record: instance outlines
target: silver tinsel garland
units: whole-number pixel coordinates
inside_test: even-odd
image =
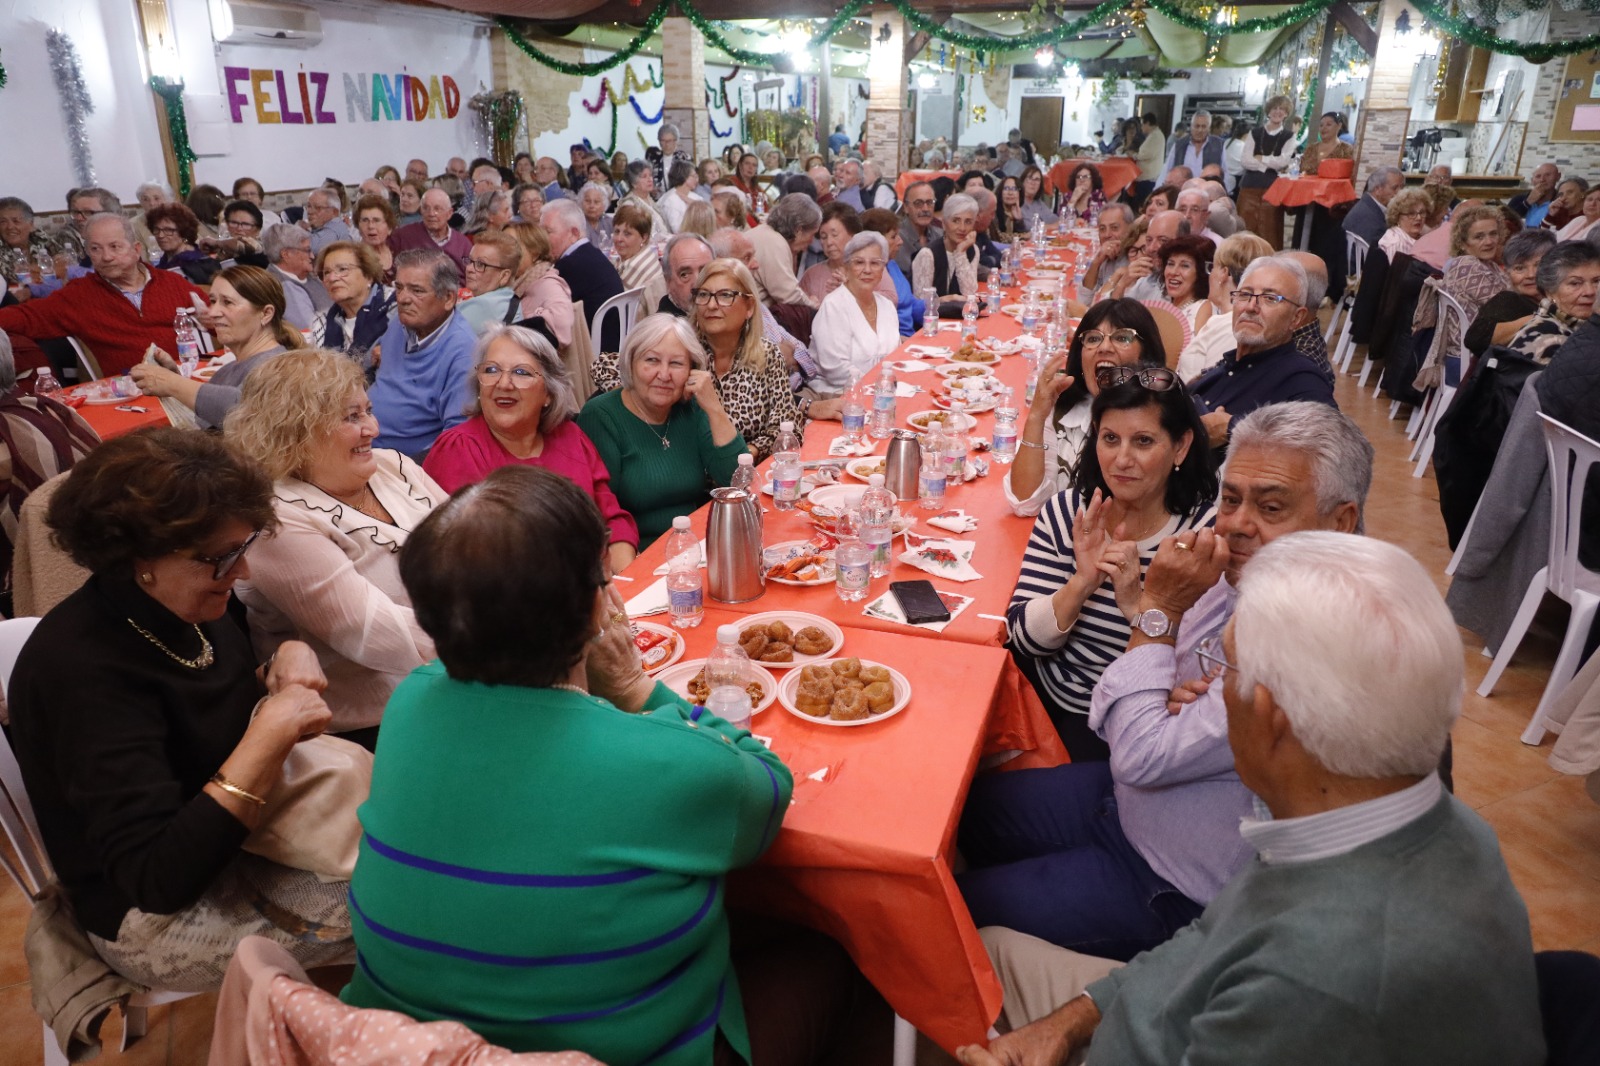
[[[47,32],[47,48],[51,69],[66,122],[76,178],[81,187],[96,184],[85,120],[85,116],[93,112],[94,107],[81,73],[79,56],[70,38],[63,31],[52,29]]]

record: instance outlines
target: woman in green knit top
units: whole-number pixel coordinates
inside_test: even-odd
[[[342,997],[354,1006],[397,1010],[420,1020],[454,1020],[515,1051],[580,1049],[612,1066],[710,1066],[719,1044],[750,1060],[750,1041],[724,906],[724,874],[757,859],[777,835],[793,788],[790,772],[760,741],[643,677],[621,602],[604,569],[607,529],[591,498],[568,479],[542,468],[506,466],[456,493],[413,531],[400,557],[401,576],[420,623],[434,641],[441,660],[418,669],[394,691],[378,746],[370,798],[359,810],[365,833],[349,896],[359,967]]]
[[[630,332],[617,359],[622,388],[592,398],[577,417],[578,424],[593,441],[611,477],[611,486],[622,506],[634,516],[639,527],[641,551],[670,528],[674,517],[693,511],[707,501],[709,488],[727,485],[746,444],[722,405],[702,345],[685,319],[660,313],[641,319]]]

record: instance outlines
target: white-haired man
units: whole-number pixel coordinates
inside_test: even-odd
[[[862,197],[862,164],[853,159],[845,158],[837,161],[834,174],[835,198],[855,208],[858,212],[866,209]]]
[[[1231,614],[1239,575],[1256,551],[1280,536],[1303,530],[1359,532],[1371,475],[1373,449],[1357,427],[1338,411],[1301,402],[1264,409],[1242,422],[1222,476],[1215,528],[1164,539],[1146,574],[1127,651],[1107,667],[1090,700],[1089,726],[1108,744],[1110,761],[988,775],[974,781],[961,821],[958,842],[970,868],[957,879],[976,924],[1011,928],[1060,946],[1122,960],[1164,942],[1192,921],[1249,859],[1249,850],[1238,834],[1239,819],[1250,814],[1253,800],[1233,767],[1220,691],[1202,684],[1193,652],[1202,640],[1219,634]]]
[[[1255,855],[1188,930],[1125,967],[1067,952],[1005,930],[983,930],[1006,991],[1002,1022],[1013,1030],[984,1048],[959,1049],[965,1066],[1066,1062],[1089,1046],[1095,1061],[1136,1066],[1179,1063],[1450,1063],[1454,1066],[1534,1066],[1545,1062],[1545,1044],[1528,918],[1490,828],[1444,789],[1434,769],[1460,709],[1464,685],[1460,636],[1428,573],[1398,546],[1334,532],[1298,532],[1264,547],[1244,571],[1230,624],[1196,648],[1197,663],[1221,693],[1233,763],[1259,805],[1237,828]]]
[[[584,315],[591,319],[605,302],[623,291],[621,277],[606,255],[589,243],[586,235],[587,221],[579,205],[568,197],[547,203],[541,212],[541,222],[547,233],[557,273],[567,282],[574,303],[582,302]],[[619,350],[621,341],[619,315],[610,315],[602,325],[601,336],[594,338],[598,351],[610,352]]]
[[[407,250],[436,248],[443,251],[456,263],[459,274],[465,275],[465,264],[472,251],[472,240],[451,227],[449,223],[453,208],[449,195],[443,189],[433,188],[426,191],[421,198],[421,220],[397,228],[389,237],[388,244],[392,252],[398,254]]]
[[[311,235],[311,251],[314,256],[329,244],[339,241],[359,242],[360,238],[352,232],[341,216],[340,195],[332,189],[318,188],[308,194],[305,205],[305,219]]]

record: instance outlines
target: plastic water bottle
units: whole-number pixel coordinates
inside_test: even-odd
[[[1078,302],[1087,303],[1084,287],[1086,271],[1085,257],[1079,256],[1075,263],[1073,285],[1074,290],[1073,296]],[[1065,301],[1057,301],[1057,309],[1065,309]]]
[[[1018,260],[1017,241],[1014,240],[1002,256],[999,283],[1002,288],[1009,288],[1015,284],[1015,274]]]
[[[1025,395],[1025,401],[1031,406],[1034,400],[1037,386],[1041,362],[1041,354],[1039,349],[1027,348],[1024,351],[1024,357],[1027,373]]]
[[[895,427],[896,399],[896,380],[892,369],[886,361],[881,363],[877,383],[873,392],[873,401],[871,435],[874,439],[886,439],[892,435]]]
[[[861,539],[869,550],[871,576],[880,577],[888,574],[891,564],[890,554],[893,537],[893,522],[897,512],[895,494],[885,487],[884,474],[876,473],[869,476],[869,488],[862,496],[860,506],[862,521]]]
[[[774,503],[778,510],[793,510],[800,498],[802,474],[801,443],[792,421],[783,421],[774,444],[772,474]]]
[[[991,273],[987,282],[986,295],[987,312],[992,315],[1000,312],[1002,298],[1001,283],[998,271]]]
[[[1030,336],[1034,335],[1040,320],[1040,307],[1034,290],[1029,290],[1024,296],[1022,305],[1021,318],[1021,325],[1024,333]]]
[[[1292,159],[1287,168],[1287,175],[1291,180],[1298,179],[1301,175],[1301,171],[1300,164],[1298,159]]]
[[[700,567],[701,545],[691,529],[689,516],[679,516],[673,520],[673,529],[668,535],[667,547],[668,565],[667,587],[672,624],[678,628],[691,628],[699,625],[703,619],[703,577]]]
[[[966,432],[961,427],[966,423],[965,402],[958,400],[952,400],[950,406],[952,430],[946,435],[946,464],[947,490],[962,483],[966,456],[968,448],[968,438]]]
[[[35,397],[43,397],[58,401],[62,399],[63,389],[50,366],[46,364],[36,372],[34,391]]]
[[[863,395],[862,376],[857,370],[851,370],[849,386],[845,393],[841,410],[841,420],[844,438],[848,444],[855,445],[860,444],[866,435],[866,406]]]
[[[976,341],[979,312],[979,302],[976,293],[966,297],[963,305],[962,326],[962,341]]]
[[[939,296],[936,288],[930,287],[924,289],[921,295],[925,307],[923,329],[924,336],[932,337],[938,333],[939,311]]]
[[[919,506],[929,510],[938,510],[943,508],[947,478],[947,442],[937,423],[931,423],[922,440],[921,465],[919,484]]]
[[[755,480],[754,457],[746,451],[738,456],[736,468],[730,480],[730,487],[743,490],[755,494]]]
[[[1058,235],[1064,240],[1070,236],[1071,226],[1071,221],[1073,213],[1070,208],[1064,207],[1063,211],[1058,217]]]
[[[199,332],[192,309],[181,308],[176,312],[175,327],[178,366],[180,375],[186,378],[192,377],[198,366],[200,355],[200,343]]]
[[[865,531],[863,521],[854,520],[858,512],[845,512],[837,528],[840,539],[834,553],[836,573],[836,592],[841,599],[850,602],[862,600],[867,596],[872,572],[872,548],[861,539]]]
[[[996,462],[1009,465],[1014,459],[1017,448],[1019,411],[1014,402],[1014,390],[1007,385],[1001,389],[998,403],[994,412],[995,419],[991,450]]]
[[[729,624],[718,627],[716,646],[707,658],[704,669],[709,694],[706,704],[707,710],[739,728],[747,728],[751,716],[752,706],[746,686],[751,680],[750,662],[747,654],[739,643],[740,630],[738,625]]]

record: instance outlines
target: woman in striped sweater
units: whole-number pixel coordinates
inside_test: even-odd
[[[656,223],[645,210],[634,204],[624,203],[616,212],[612,221],[612,247],[619,260],[618,269],[625,290],[652,286],[662,282],[662,270],[656,247],[651,242]]]
[[[1050,498],[1037,518],[1007,615],[1013,654],[1044,703],[1074,761],[1107,759],[1109,749],[1086,725],[1090,696],[1103,671],[1126,648],[1144,571],[1164,538],[1212,524],[1217,482],[1203,433],[1191,400],[1177,375],[1162,367],[1102,366],[1097,371],[1098,394],[1091,409],[1091,430],[1079,462],[1077,485]]]

